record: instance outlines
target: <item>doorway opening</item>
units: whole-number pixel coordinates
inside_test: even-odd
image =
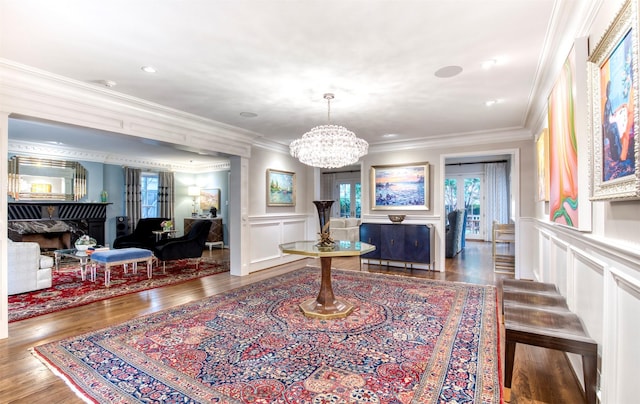
[[[362,189],[361,182],[361,172],[359,164],[358,166],[349,166],[334,170],[322,172],[321,187],[321,195],[322,199],[333,200],[339,202],[332,205],[331,217],[361,218],[361,193]]]

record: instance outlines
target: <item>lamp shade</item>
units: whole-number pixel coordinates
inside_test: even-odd
[[[188,196],[199,196],[200,194],[200,188],[196,186],[191,186],[189,187],[188,188]]]

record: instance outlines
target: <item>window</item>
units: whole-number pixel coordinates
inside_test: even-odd
[[[141,218],[147,218],[158,217],[158,211],[157,207],[158,197],[158,173],[144,172],[141,175]]]

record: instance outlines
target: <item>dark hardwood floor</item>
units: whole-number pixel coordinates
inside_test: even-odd
[[[117,324],[136,317],[199,299],[296,269],[306,264],[319,265],[312,259],[306,259],[297,262],[257,272],[245,277],[235,277],[226,273],[199,279],[176,285],[140,292],[9,324],[9,338],[0,341],[0,403],[79,403],[83,402],[66,385],[35,357],[31,355],[30,348],[48,342]],[[518,345],[510,401],[517,404],[526,403],[583,403],[582,392],[564,355],[557,351]],[[468,241],[466,249],[455,258],[447,260],[445,273],[365,264],[360,266],[357,258],[339,258],[333,260],[333,266],[350,270],[359,270],[479,284],[499,285],[501,279],[512,275],[494,273],[492,269],[491,246],[487,243]],[[228,250],[215,249],[211,252],[205,250],[202,255],[228,258]]]

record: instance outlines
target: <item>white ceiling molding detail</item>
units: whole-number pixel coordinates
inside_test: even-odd
[[[154,160],[134,157],[124,154],[116,154],[106,153],[94,150],[81,150],[70,147],[36,143],[14,140],[9,140],[8,145],[8,152],[19,155],[40,156],[49,158],[53,157],[66,160],[75,160],[86,161],[139,168],[160,171],[170,171],[196,174],[217,171],[227,171],[231,168],[229,161],[221,161],[211,164],[176,164],[175,162],[164,160]]]
[[[0,74],[3,78],[3,84],[0,88],[0,110],[14,114],[129,135],[223,154],[250,157],[251,143],[259,135],[249,131],[217,122],[112,91],[108,89],[69,79],[46,72],[20,65],[0,58]]]
[[[535,137],[528,129],[522,128],[513,128],[513,129],[493,131],[482,133],[478,132],[466,134],[460,134],[443,136],[438,138],[418,139],[414,141],[408,141],[394,143],[390,142],[386,144],[378,144],[369,147],[369,153],[377,153],[417,149],[438,149],[458,147],[478,145],[497,144],[502,144],[506,142],[511,142],[527,140],[531,140]]]

